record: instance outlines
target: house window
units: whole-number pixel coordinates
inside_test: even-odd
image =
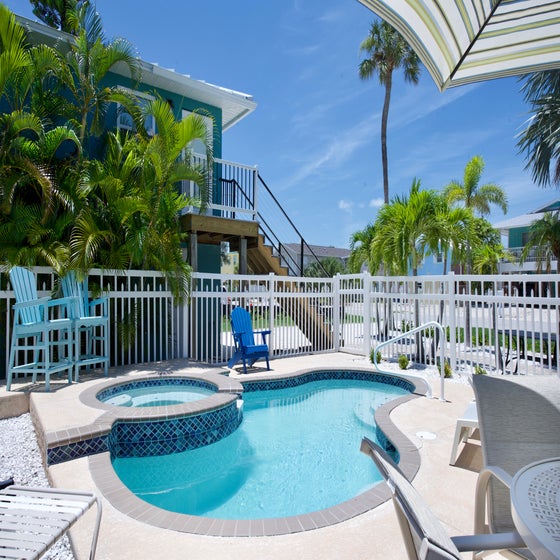
[[[204,144],[201,140],[197,139],[189,144],[189,148],[195,160],[200,159],[206,159],[206,149]],[[213,137],[212,133],[213,129],[213,120],[208,116],[198,114],[203,120],[209,133],[208,135],[211,143],[213,143]],[[193,113],[192,112],[184,109],[182,111],[182,120],[183,120]]]
[[[523,232],[522,231],[521,239],[522,247],[524,247],[527,245],[529,238],[529,232],[527,231]]]
[[[441,252],[439,252],[434,255],[434,262],[437,263],[442,263],[443,261],[443,253]]]
[[[124,131],[135,132],[136,130],[133,119],[129,113],[125,110],[121,104],[117,104],[117,124],[116,122],[117,131]],[[127,89],[123,87],[121,89],[135,96],[143,109],[149,102],[155,99],[153,96],[140,92]],[[156,134],[156,127],[153,115],[149,115],[145,117],[144,126],[147,133],[150,138]]]
[[[203,141],[196,139],[189,144],[188,149],[188,154],[192,163],[197,165],[201,164],[206,166],[206,148]],[[182,192],[187,195],[194,198],[200,197],[200,189],[193,181],[182,181]],[[208,137],[211,144],[213,143],[213,119],[205,115],[200,115],[203,119],[208,133]],[[210,176],[208,182],[209,187],[208,198],[209,201],[214,201],[213,191],[213,181]],[[193,112],[183,109],[181,116],[182,120],[188,117]],[[193,210],[190,207],[183,211],[187,214]],[[187,149],[183,153],[183,158],[187,157]],[[210,169],[208,174],[212,174],[212,169]]]

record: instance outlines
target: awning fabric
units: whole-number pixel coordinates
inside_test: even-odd
[[[404,36],[425,65],[440,89],[495,78],[522,74],[560,67],[560,0],[358,0],[392,25]]]

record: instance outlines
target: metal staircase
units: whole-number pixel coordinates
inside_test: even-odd
[[[196,217],[197,209],[193,208],[185,209],[183,224],[186,231],[193,232],[206,242],[215,243],[219,241],[228,241],[234,250],[239,250],[240,239],[247,239],[247,260],[252,272],[258,274],[267,274],[271,272],[284,276],[304,276],[304,267],[315,262],[322,266],[319,259],[281,205],[259,173],[256,167],[245,166],[216,158],[213,162],[212,171],[209,175],[209,197],[203,216]],[[193,183],[184,181],[181,192],[193,198],[200,197],[201,193]],[[295,252],[293,245],[299,248]]]

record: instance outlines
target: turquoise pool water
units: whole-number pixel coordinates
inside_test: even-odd
[[[174,454],[152,457],[113,458],[113,467],[124,484],[139,497],[156,506],[179,513],[226,519],[250,519],[284,517],[312,512],[330,507],[350,499],[368,489],[382,479],[370,459],[359,452],[361,438],[365,435],[376,441],[376,430],[373,421],[373,410],[386,402],[409,392],[404,389],[383,383],[351,380],[312,381],[294,388],[244,393],[244,421],[234,433],[211,445]]]

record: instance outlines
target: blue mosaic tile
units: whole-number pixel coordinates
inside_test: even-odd
[[[183,387],[187,386],[201,388],[216,392],[216,386],[208,382],[201,380],[186,378],[164,377],[156,377],[158,378],[143,379],[112,386],[104,390],[97,394],[98,400],[103,401],[132,389],[151,387],[155,387],[163,385],[168,386],[179,386]]]
[[[107,451],[107,436],[105,435],[56,447],[50,448],[47,451],[47,463],[49,466],[91,455]]]
[[[245,392],[272,390],[295,387],[311,382],[333,379],[342,380],[348,379],[353,380],[367,381],[387,384],[401,388],[409,392],[413,392],[415,387],[411,382],[400,377],[381,374],[366,371],[354,370],[326,370],[324,371],[316,371],[300,376],[273,380],[251,381],[241,381]]]
[[[237,407],[237,403],[233,402],[226,407],[197,415],[153,421],[119,421],[114,424],[108,439],[108,447],[113,457],[150,456],[174,453],[211,444],[232,433],[240,424],[242,420],[242,411]]]

